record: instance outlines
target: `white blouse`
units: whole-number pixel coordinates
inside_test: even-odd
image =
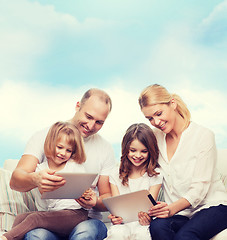
[[[169,204],[176,201],[181,198],[187,199],[190,203],[191,207],[180,212],[178,214],[184,215],[189,217],[199,210],[212,206],[216,206],[220,204],[224,204],[227,205],[227,194],[224,185],[220,179],[216,166],[217,157],[215,139],[213,132],[206,128],[191,122],[188,128],[183,132],[176,151],[170,161],[169,161],[167,157],[166,134],[156,128],[154,131],[157,139],[160,152],[159,157],[160,170],[164,178],[163,183],[165,201]]]

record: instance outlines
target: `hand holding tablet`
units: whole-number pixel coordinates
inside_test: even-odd
[[[116,196],[108,198],[103,199],[104,204],[110,212],[112,214],[115,216],[119,216],[123,218],[123,223],[137,221],[138,219],[138,213],[141,212],[148,212],[148,211],[152,206],[157,204],[155,200],[153,198],[148,190],[142,190],[130,193]]]
[[[58,175],[63,177],[66,181],[65,185],[53,191],[49,192],[44,192],[42,195],[42,199],[76,199],[80,197],[86,190],[90,188],[98,175],[99,174],[93,173],[66,173],[60,172],[62,173],[58,173]]]

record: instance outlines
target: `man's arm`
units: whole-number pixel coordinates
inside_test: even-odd
[[[10,182],[10,187],[14,190],[25,192],[37,187],[34,180],[35,176],[33,175],[36,175],[35,170],[38,163],[38,159],[35,157],[31,155],[23,155],[19,161],[15,169],[12,174]]]
[[[14,190],[22,192],[26,192],[31,190],[34,188],[38,187],[41,193],[45,191],[51,191],[56,189],[63,185],[64,185],[65,181],[61,177],[52,175],[56,172],[55,171],[48,169],[43,170],[41,171],[35,172],[38,163],[38,159],[32,155],[23,155],[19,161],[17,166],[15,170],[13,171],[10,182],[10,187]]]
[[[96,209],[100,211],[107,211],[106,207],[105,206],[102,201],[105,198],[113,196],[111,194],[111,190],[109,180],[109,176],[100,175],[97,186],[98,187],[99,195],[95,208]]]

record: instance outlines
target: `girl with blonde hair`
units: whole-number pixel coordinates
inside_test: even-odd
[[[42,193],[48,191],[48,187],[43,187],[35,190],[35,201],[38,211],[21,214],[16,216],[12,229],[3,235],[0,239],[9,240],[16,239],[18,240],[23,239],[26,233],[36,228],[44,228],[56,234],[62,239],[67,239],[73,228],[81,222],[88,219],[88,214],[86,209],[83,209],[75,199],[41,199]],[[36,171],[41,171],[49,168],[52,172],[52,174],[61,175],[61,172],[74,172],[81,173],[85,172],[83,164],[86,159],[83,143],[83,140],[77,128],[73,125],[67,122],[56,122],[50,129],[46,137],[44,145],[44,149],[47,160],[37,166]],[[92,201],[96,201],[96,195],[90,188],[81,196]],[[79,182],[74,184],[80,184]]]

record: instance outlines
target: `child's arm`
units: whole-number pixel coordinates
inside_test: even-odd
[[[123,221],[123,219],[121,217],[115,216],[111,214],[107,217],[111,220],[111,221],[113,225],[121,224]]]
[[[115,224],[120,224],[124,221],[123,220],[121,217],[112,215],[113,214],[111,214],[107,217],[111,220],[112,224],[117,225]],[[111,194],[113,196],[115,196],[120,195],[119,190],[117,186],[111,183],[110,182]]]
[[[151,186],[149,190],[150,194],[152,195],[155,200],[157,200],[158,195],[161,188],[161,184],[156,184],[158,185]]]

